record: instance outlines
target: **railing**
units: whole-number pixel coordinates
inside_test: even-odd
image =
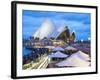
[[[50,62],[50,57],[49,59],[48,55],[44,54],[43,57],[42,55],[38,62],[31,61],[30,63],[23,65],[23,69],[26,69],[24,70],[29,69],[37,69],[46,68]]]

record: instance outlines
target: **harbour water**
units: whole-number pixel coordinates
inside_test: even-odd
[[[23,56],[27,55],[31,53],[31,50],[27,49],[28,48],[23,47]]]

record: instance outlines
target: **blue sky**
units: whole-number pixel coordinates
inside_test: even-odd
[[[61,27],[62,26],[68,26],[68,27],[72,33],[72,31],[75,31],[76,35],[76,39],[79,40],[83,39],[84,40],[88,40],[89,36],[90,38],[91,21],[90,23],[91,18],[91,14],[89,13],[81,13],[65,12],[53,12],[39,11],[23,10],[22,18],[23,32],[23,38],[27,38],[31,36],[38,30],[45,19],[47,18],[51,19],[56,27],[57,28]]]

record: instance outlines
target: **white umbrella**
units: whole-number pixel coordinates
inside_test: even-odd
[[[64,49],[68,50],[77,50],[77,49],[71,46],[69,46]]]
[[[52,50],[54,51],[63,51],[65,50],[61,47],[57,46],[57,47]]]
[[[55,52],[57,53],[52,53],[52,54],[48,56],[51,58],[65,58],[69,56],[59,51]]]
[[[80,67],[86,67],[90,65],[90,62],[85,61],[81,59],[76,55],[72,55],[74,56],[71,56],[65,60],[56,64],[56,65],[60,67],[67,66]]]
[[[81,51],[79,51],[71,55],[76,55],[80,58],[86,61],[90,60],[90,59],[89,55]]]

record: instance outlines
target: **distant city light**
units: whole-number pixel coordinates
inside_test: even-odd
[[[89,42],[90,41],[90,37],[88,37]]]
[[[81,43],[82,42],[85,40],[81,39]]]

